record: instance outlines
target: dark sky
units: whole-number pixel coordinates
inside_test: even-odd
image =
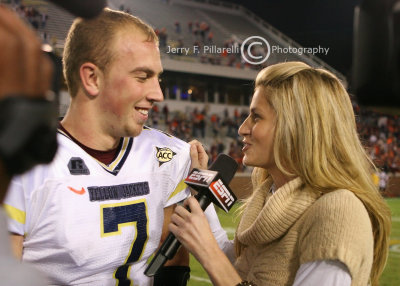
[[[319,55],[320,58],[335,68],[346,76],[350,75],[351,70],[353,22],[354,7],[360,3],[360,0],[274,0],[230,0],[226,1],[240,4],[251,10],[256,14],[303,46],[308,47],[320,46],[330,48],[327,56]]]

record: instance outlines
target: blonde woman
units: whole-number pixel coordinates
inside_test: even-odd
[[[182,207],[177,207],[169,228],[189,251],[193,253],[208,273],[214,285],[368,285],[376,285],[384,268],[388,252],[388,237],[390,230],[390,211],[373,182],[371,175],[375,168],[366,153],[357,135],[355,119],[350,99],[341,83],[333,74],[321,69],[316,69],[300,62],[288,62],[270,66],[262,70],[256,78],[255,91],[250,107],[250,114],[238,130],[243,139],[244,164],[255,167],[252,175],[253,193],[243,206],[243,212],[235,237],[236,258],[233,265],[219,248],[209,229],[207,222],[195,199],[191,198],[185,203],[191,208],[191,213]]]

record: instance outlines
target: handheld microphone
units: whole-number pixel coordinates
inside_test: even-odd
[[[236,197],[228,185],[232,179],[238,167],[237,162],[229,156],[224,154],[220,154],[214,163],[210,166],[209,170],[201,170],[194,168],[185,180],[186,184],[198,192],[194,197],[198,200],[198,201],[203,212],[208,206],[212,202],[219,207],[228,212],[231,208],[237,199]],[[172,259],[181,245],[178,239],[170,232],[166,239],[144,272],[145,275],[150,277],[155,275],[168,259]]]

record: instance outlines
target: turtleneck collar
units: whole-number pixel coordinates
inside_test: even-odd
[[[320,195],[305,186],[299,177],[290,181],[275,191],[273,194],[269,191],[272,184],[272,180],[268,180],[261,185],[255,192],[244,212],[236,234],[239,241],[244,245],[261,244],[269,243],[284,235],[291,226],[296,222],[309,206],[313,204]]]

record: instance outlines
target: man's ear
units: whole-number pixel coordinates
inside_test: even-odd
[[[100,86],[101,71],[100,70],[95,64],[88,62],[81,64],[80,71],[80,76],[82,84],[82,86],[86,94],[91,96],[94,97],[98,95]]]

